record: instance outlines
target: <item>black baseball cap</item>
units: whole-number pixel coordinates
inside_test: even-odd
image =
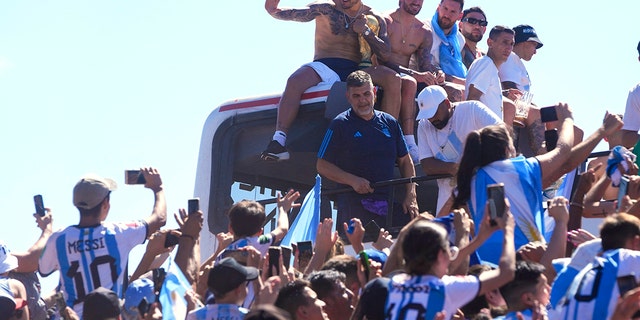
[[[237,288],[242,284],[255,279],[258,277],[258,270],[253,267],[246,267],[237,262],[233,257],[223,258],[210,272],[207,284],[210,290],[214,292],[214,294],[225,294]]]
[[[116,293],[103,287],[99,287],[87,295],[84,302],[83,311],[83,319],[88,320],[107,319],[116,318],[121,315],[120,302]]]
[[[519,25],[513,28],[515,32],[515,44],[516,44],[528,41],[533,41],[538,43],[536,49],[542,48],[543,44],[538,37],[536,32],[534,28],[529,25]]]

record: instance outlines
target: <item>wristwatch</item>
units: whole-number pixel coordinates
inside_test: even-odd
[[[363,32],[363,36],[367,36],[371,34],[371,29],[367,26],[365,30]]]

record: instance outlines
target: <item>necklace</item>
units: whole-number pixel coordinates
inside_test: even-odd
[[[401,15],[399,11],[398,14],[398,18],[399,16],[398,23],[399,25],[400,23],[401,33],[401,38],[402,44],[406,44],[405,36],[405,32],[404,25],[401,21],[400,17]],[[412,27],[410,23],[409,26],[408,36],[409,34],[410,36],[411,27]]]
[[[362,12],[363,6],[362,4],[358,11],[354,17],[347,15],[345,11],[342,11],[345,22],[345,29],[349,29],[350,25],[354,23],[355,21],[360,15]]]
[[[436,141],[439,147],[441,152],[445,150],[444,149],[447,143],[452,132],[452,128],[453,126],[450,120],[449,121],[447,125],[448,126],[449,126],[447,134],[445,136],[444,142],[442,143],[441,144],[439,140],[440,136],[441,135],[437,134],[441,132],[441,130],[436,131]]]

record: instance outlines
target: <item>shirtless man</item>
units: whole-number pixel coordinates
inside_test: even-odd
[[[349,74],[357,69],[362,59],[358,36],[362,36],[378,59],[386,60],[390,50],[385,42],[387,35],[386,24],[382,18],[372,12],[370,7],[365,5],[359,0],[351,0],[314,3],[303,9],[278,8],[279,0],[265,0],[265,9],[273,17],[280,20],[307,22],[316,20],[314,61],[299,68],[289,77],[278,108],[276,129],[273,139],[261,155],[262,160],[289,160],[289,154],[285,146],[287,133],[297,114],[300,104],[301,96],[307,89],[320,83],[331,84],[340,80],[344,81]],[[382,66],[364,69],[373,77],[375,83],[384,87],[385,97],[382,102],[383,110],[397,118],[400,108],[400,79],[392,69]],[[368,27],[366,16],[377,18],[379,27],[377,34]]]
[[[410,153],[414,163],[418,162],[418,151],[413,133],[415,125],[415,98],[417,90],[417,83],[423,83],[427,85],[440,84],[444,83],[444,73],[431,64],[431,48],[433,40],[431,30],[416,17],[422,8],[423,0],[400,0],[398,9],[384,17],[387,24],[389,43],[391,50],[388,61],[384,61],[386,65],[402,74],[401,108],[398,120],[400,121]],[[409,68],[409,63],[413,55],[415,59],[415,70]]]

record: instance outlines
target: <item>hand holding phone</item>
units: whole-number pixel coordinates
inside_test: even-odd
[[[541,122],[544,122],[542,123],[557,121],[558,119],[557,113],[555,107],[556,106],[551,106],[547,107],[544,107],[540,109],[540,114]]]
[[[38,194],[33,197],[34,201],[35,209],[37,214],[41,216],[43,216],[47,213],[46,212],[43,202],[43,198],[42,195]]]
[[[617,278],[617,283],[619,291],[620,297],[624,297],[624,296],[627,292],[632,290],[636,288],[638,285],[634,274],[623,276]],[[635,312],[631,318],[634,319],[638,317],[640,317],[640,310],[639,310]]]
[[[313,255],[313,246],[311,241],[303,241],[297,243],[298,255],[298,266],[299,270],[305,270],[310,260]]]

